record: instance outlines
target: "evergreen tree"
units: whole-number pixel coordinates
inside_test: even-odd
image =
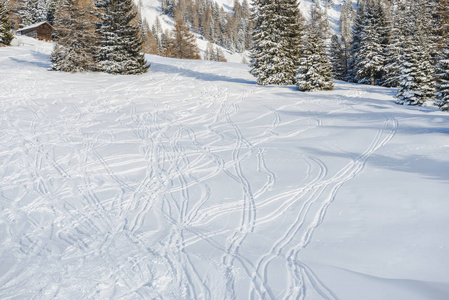
[[[419,89],[419,84],[417,76],[419,69],[417,58],[417,54],[418,48],[413,46],[409,37],[403,45],[406,46],[405,51],[402,57],[403,65],[402,63],[401,74],[399,80],[399,86],[396,97],[398,104],[417,105],[422,105],[424,102],[422,95],[422,93]]]
[[[401,58],[402,62],[401,74],[399,80],[399,88],[396,96],[398,104],[409,105],[423,105],[428,99],[432,99],[434,95],[434,81],[432,75],[431,77],[433,66],[429,63],[430,59],[430,56],[416,41],[413,37],[407,37],[404,46],[404,53]]]
[[[214,61],[225,62],[227,61],[222,50],[218,47],[214,47],[212,43],[209,42],[205,51],[204,58],[204,60],[209,60]]]
[[[96,53],[96,60],[98,63],[99,70],[105,72],[113,74],[139,74],[147,72],[148,68],[142,50],[142,41],[140,37],[139,26],[132,25],[137,13],[133,0],[95,0],[96,13],[95,14],[99,20],[96,30],[99,40]]]
[[[356,62],[355,69],[356,67],[355,77],[359,83],[375,85],[376,75],[383,70],[384,62],[383,50],[382,46],[380,42],[380,38],[373,22],[369,21],[365,26],[361,38],[360,48],[356,56],[357,57]]]
[[[83,72],[95,69],[93,56],[94,34],[94,24],[90,12],[90,8],[80,3],[80,0],[63,0],[59,7],[55,24],[55,35],[56,43],[51,55],[52,69],[54,70],[68,72]]]
[[[24,0],[17,4],[21,7],[18,10],[21,20],[20,24],[22,28],[39,22],[46,21],[53,25],[54,20],[55,18],[56,10],[59,0]]]
[[[298,64],[298,60],[300,56],[300,48],[304,33],[304,19],[300,12],[298,8],[298,4],[297,0],[282,0],[285,2],[281,4],[281,10],[284,22],[285,22],[281,30],[285,31],[287,38],[288,44],[288,48],[286,49],[287,55],[287,60],[292,60],[294,64],[294,69],[285,69],[293,79],[292,83],[295,83],[295,78],[297,70]],[[285,65],[290,67],[290,61]]]
[[[38,0],[38,1],[35,14],[36,23],[37,22],[47,21],[47,10],[48,12],[47,4],[45,0]]]
[[[11,29],[11,24],[9,20],[8,14],[4,3],[0,1],[0,43],[6,45],[10,45],[11,42],[13,38],[13,35]]]
[[[215,53],[215,57],[217,61],[222,62],[227,62],[227,59],[226,59],[224,54],[221,48],[217,47],[216,46]]]
[[[392,29],[392,23],[391,16],[388,15],[391,8],[387,6],[390,5],[386,1],[384,5],[382,0],[378,0],[374,7],[374,13],[376,17],[374,23],[379,36],[379,39],[382,50],[381,56],[382,64],[383,65],[378,68],[378,72],[376,74],[376,84],[380,85],[384,85],[386,80],[386,73],[387,71],[385,67],[387,60],[389,48],[389,44],[391,43]]]
[[[26,0],[23,4],[23,6],[20,12],[21,20],[21,27],[25,27],[33,24],[38,22],[39,1],[40,0]]]
[[[173,31],[171,36],[168,41],[168,46],[166,50],[166,56],[175,58],[186,59],[201,59],[199,54],[199,50],[196,44],[195,37],[193,33],[191,33],[189,28],[184,22],[181,15],[177,14],[175,23],[175,27]]]
[[[332,72],[333,78],[340,80],[344,80],[346,77],[347,65],[347,61],[344,50],[345,51],[340,42],[337,35],[333,35],[331,39],[330,49],[329,51],[330,61],[332,68]]]
[[[416,2],[412,3],[408,17],[407,23],[409,31],[407,35],[413,37],[414,43],[414,47],[417,47],[417,54],[419,65],[418,81],[420,82],[420,90],[422,94],[421,96],[423,101],[434,98],[435,94],[435,61],[437,54],[436,39],[434,35],[434,30],[432,19],[432,15],[434,7],[431,5],[427,5],[427,0],[417,0]],[[432,2],[433,0],[428,1]]]
[[[449,40],[446,40],[446,47],[442,50],[437,66],[436,70],[436,74],[438,79],[438,82],[436,86],[437,91],[436,96],[437,101],[436,103],[442,110],[449,111]]]
[[[167,56],[166,53],[169,45],[170,35],[170,31],[167,29],[166,29],[161,33],[158,45],[158,50],[163,56]]]
[[[352,39],[352,30],[355,18],[356,18],[356,12],[354,9],[353,4],[351,0],[344,0],[341,11],[340,18],[340,29],[341,45],[344,57],[345,65],[346,70],[344,71],[345,77],[341,80],[348,80],[349,55],[350,51],[350,46]]]
[[[412,2],[411,9],[415,19],[417,33],[416,31],[415,34],[418,38],[420,43],[424,44],[427,51],[431,56],[431,63],[436,66],[436,60],[438,53],[438,42],[440,39],[438,31],[438,22],[436,18],[438,0],[416,0]]]
[[[403,47],[405,43],[406,33],[406,29],[403,24],[406,24],[405,15],[404,13],[405,11],[404,3],[398,1],[392,4],[392,12],[393,18],[392,23],[391,34],[389,43],[386,48],[385,65],[385,72],[383,85],[389,87],[398,87],[401,73],[402,63],[401,59],[403,51]]]
[[[208,42],[205,52],[204,56],[204,60],[214,60],[214,48],[212,43],[210,42]]]
[[[159,36],[163,33],[163,32],[159,17],[157,16],[154,24],[152,29],[153,33],[156,36],[154,37]]]
[[[437,6],[435,14],[435,21],[436,33],[439,37],[438,43],[437,47],[440,49],[445,49],[443,48],[447,45],[445,41],[449,40],[449,0],[437,0]]]
[[[254,11],[251,18],[253,25],[252,35],[254,44],[251,50],[251,74],[257,78],[257,84],[264,85],[272,84],[279,85],[288,85],[294,83],[298,59],[299,55],[298,51],[301,38],[301,29],[298,23],[299,16],[299,12],[297,4],[295,0],[255,0],[253,4]]]
[[[348,64],[347,80],[351,82],[355,82],[357,81],[356,77],[357,73],[357,65],[358,53],[360,49],[361,45],[362,34],[365,21],[364,8],[364,2],[360,2],[358,8],[356,18],[355,18],[352,30],[352,39],[350,44]]]
[[[46,14],[46,20],[49,24],[54,25],[56,11],[58,0],[48,0],[46,4],[47,11]]]
[[[159,18],[160,17],[156,17],[155,23],[153,25],[151,30],[155,39],[156,39],[157,45],[157,52],[160,56],[161,55],[164,53],[166,46],[164,35],[164,30],[163,32],[161,24]]]
[[[362,8],[363,18],[356,31],[357,37],[354,36],[353,40],[358,42],[357,51],[352,52],[353,58],[351,67],[353,78],[356,82],[373,85],[382,83],[385,70],[385,64],[388,42],[389,44],[389,26],[382,5],[376,0],[366,2]]]
[[[320,19],[323,15],[316,15],[312,14],[312,18],[310,26],[308,28],[305,39],[303,43],[296,80],[296,86],[301,91],[333,90],[334,84],[332,77],[331,67],[325,51],[324,40],[321,31]]]

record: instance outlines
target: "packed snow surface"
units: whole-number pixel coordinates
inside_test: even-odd
[[[0,299],[110,299],[389,299],[449,299],[449,115],[431,107],[405,107],[394,104],[394,90],[338,82],[333,92],[300,93],[293,87],[257,86],[244,64],[177,60],[147,55],[151,67],[149,73],[141,76],[115,76],[104,74],[71,74],[48,71],[51,44],[39,43],[27,46],[27,39],[18,47],[0,48],[0,269]]]

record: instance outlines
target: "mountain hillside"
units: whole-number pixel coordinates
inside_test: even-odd
[[[303,0],[299,2],[299,7],[302,14],[307,18],[311,7],[316,6],[320,7],[324,11],[325,11],[329,21],[330,28],[332,33],[339,33],[340,17],[340,13],[344,0],[335,0],[331,1],[325,0]],[[142,8],[142,14],[147,20],[150,26],[150,27],[155,23],[156,17],[159,17],[161,24],[164,29],[172,29],[174,22],[172,18],[162,13],[161,0],[139,0]],[[223,50],[228,61],[240,63],[245,56],[247,60],[248,53],[233,53],[225,49]],[[214,0],[219,6],[224,8],[228,12],[232,12],[232,9],[234,2],[233,0]],[[197,34],[197,42],[203,56],[207,46],[207,40],[203,37]],[[354,6],[356,5],[356,0],[353,0]]]

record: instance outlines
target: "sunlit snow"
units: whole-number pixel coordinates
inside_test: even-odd
[[[293,87],[258,86],[244,64],[179,60],[147,55],[151,67],[148,74],[137,76],[115,76],[104,74],[71,74],[48,71],[51,45],[24,38],[18,47],[0,48],[0,299],[153,299],[404,299],[449,299],[449,126],[449,115],[433,107],[406,107],[394,104],[395,90],[337,82],[335,92],[300,93]]]

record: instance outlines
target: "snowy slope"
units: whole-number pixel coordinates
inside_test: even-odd
[[[340,13],[344,0],[333,0],[330,2],[327,0],[303,0],[298,2],[301,13],[307,18],[309,18],[309,13],[312,6],[318,6],[325,12],[328,17],[331,30],[334,33],[339,33]],[[136,0],[136,3],[141,2],[142,6],[142,14],[147,20],[150,26],[150,27],[155,23],[156,17],[159,17],[163,29],[167,29],[172,30],[174,22],[172,18],[162,14],[161,4],[161,0]],[[244,56],[247,61],[248,59],[248,53],[243,54],[239,53],[232,53],[226,49],[222,48],[228,62],[241,63]],[[225,9],[225,11],[231,12],[233,6],[234,0],[213,0]],[[198,47],[200,48],[201,54],[203,56],[207,46],[207,41],[199,35],[196,35]],[[353,0],[355,6],[357,0]],[[251,1],[247,2],[251,5]]]
[[[166,15],[162,14],[161,4],[161,0],[141,0],[142,6],[141,8],[142,14],[147,21],[151,28],[155,22],[157,17],[159,18],[163,30],[167,29],[172,31],[174,27],[174,19]],[[244,57],[248,61],[248,53],[234,53],[222,47],[216,46],[221,48],[228,62],[241,63]],[[207,47],[208,41],[198,34],[195,34],[198,48],[200,49],[200,53],[203,58]],[[230,11],[233,5],[233,1],[227,0],[221,0],[220,2],[215,1],[224,7],[226,11]]]
[[[292,87],[258,87],[244,64],[178,60],[147,55],[152,65],[148,74],[137,76],[114,76],[103,74],[67,74],[48,71],[51,44],[38,44],[0,49],[0,261],[0,299],[89,299],[151,299],[404,299],[449,299],[449,204],[447,196],[449,185],[449,115],[431,107],[413,108],[394,105],[391,89],[339,83],[333,92],[299,93]],[[25,39],[21,44],[32,44],[33,40]]]

